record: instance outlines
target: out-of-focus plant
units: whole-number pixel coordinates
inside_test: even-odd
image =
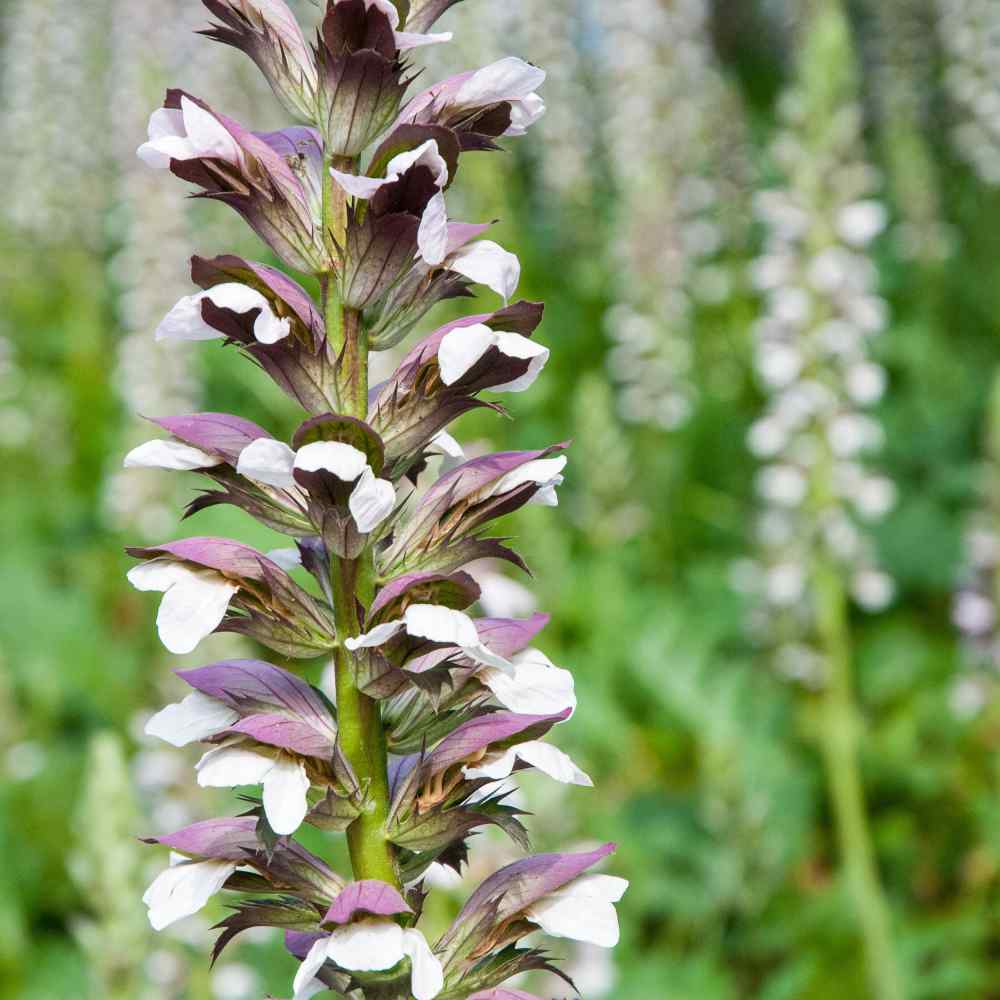
[[[608,359],[611,373],[621,385],[620,412],[626,421],[674,429],[690,416],[696,390],[691,375],[694,349],[693,332],[699,303],[717,305],[733,294],[735,276],[724,260],[726,251],[741,241],[749,167],[740,98],[720,70],[710,34],[710,4],[705,0],[627,0],[621,3],[600,5],[610,105],[616,109],[605,121],[618,195],[615,240],[618,281],[616,304],[607,312],[606,327],[613,344]]]
[[[194,692],[153,716],[145,730],[177,746],[204,741],[210,747],[196,766],[199,785],[215,787],[260,786],[243,815],[200,822],[154,840],[178,855],[143,896],[156,930],[199,911],[220,889],[239,893],[213,954],[251,927],[282,927],[287,949],[302,961],[294,980],[295,1000],[330,991],[368,996],[496,1000],[529,995],[502,985],[519,972],[556,969],[541,949],[517,947],[534,930],[609,947],[619,939],[615,908],[626,880],[585,872],[613,850],[534,855],[506,866],[482,882],[433,948],[418,928],[433,869],[462,870],[473,830],[496,825],[524,848],[527,835],[501,781],[529,767],[569,784],[590,785],[588,775],[542,737],[576,709],[572,677],[528,646],[548,618],[475,620],[466,613],[481,592],[461,566],[487,556],[524,566],[520,556],[487,533],[493,520],[533,502],[555,507],[566,445],[473,458],[446,472],[416,500],[410,494],[435,454],[463,455],[446,427],[467,410],[502,408],[479,393],[524,391],[538,378],[550,351],[531,339],[543,312],[536,302],[507,303],[518,286],[519,260],[483,235],[489,226],[450,221],[445,196],[464,153],[497,149],[500,137],[522,135],[543,115],[542,71],[514,57],[449,78],[403,101],[413,73],[409,50],[451,38],[429,32],[449,1],[328,0],[312,48],[282,0],[203,0],[215,19],[207,35],[250,56],[287,112],[307,124],[256,134],[182,90],[169,90],[138,156],[150,167],[167,170],[235,209],[285,266],[305,273],[320,287],[320,303],[284,272],[231,254],[192,262],[192,278],[202,291],[179,300],[156,330],[162,340],[221,340],[247,354],[306,414],[288,445],[243,417],[214,412],[156,419],[168,435],[131,450],[125,466],[202,472],[213,484],[187,511],[231,504],[296,544],[266,555],[228,538],[201,537],[128,550],[141,561],[127,575],[137,590],[163,592],[156,625],[170,652],[188,654],[213,631],[252,637],[299,673],[258,660],[227,660],[180,674]],[[369,353],[397,346],[437,301],[465,295],[478,283],[503,298],[503,308],[454,321],[421,339],[383,383],[369,387]],[[292,837],[303,825],[346,834],[353,879],[347,880]],[[335,662],[335,700],[300,677],[304,662],[322,657]]]
[[[936,52],[933,27],[933,4],[927,0],[887,0],[870,5],[874,29],[870,44],[872,68],[871,95],[877,112],[882,154],[887,168],[889,191],[898,220],[893,228],[896,247],[902,257],[933,264],[945,258],[952,249],[952,239],[942,213],[939,174],[927,139]]]
[[[992,185],[1000,184],[1000,11],[993,0],[938,0],[938,27],[945,54],[945,83],[954,106],[955,118],[952,133],[955,149],[973,168],[983,182]]]
[[[139,996],[150,996],[151,985],[144,981],[143,965],[151,937],[138,896],[142,886],[144,859],[141,845],[134,839],[139,820],[131,780],[120,737],[105,731],[92,737],[87,755],[86,783],[76,814],[76,843],[69,859],[69,870],[88,903],[88,914],[78,919],[74,931],[87,957],[94,995],[105,1000],[134,1000]]]
[[[953,603],[952,619],[963,639],[967,670],[955,682],[952,699],[953,708],[960,717],[974,716],[992,698],[1000,665],[1000,620],[997,615],[1000,598],[1000,378],[995,378],[991,395],[985,437],[980,489],[982,498],[981,508],[972,515],[965,537],[965,563]]]
[[[866,411],[884,392],[886,372],[869,358],[867,343],[886,325],[887,309],[876,290],[876,271],[867,249],[886,224],[886,209],[874,196],[877,176],[863,157],[855,62],[848,23],[837,0],[816,0],[799,26],[802,36],[795,85],[782,99],[784,126],[772,147],[785,185],[756,195],[757,212],[766,232],[764,252],[752,265],[752,278],[764,297],[765,309],[755,327],[756,369],[767,394],[766,410],[749,431],[749,447],[763,462],[756,485],[765,509],[760,516],[760,544],[765,557],[757,572],[768,638],[775,643],[777,668],[817,689],[819,732],[847,882],[854,900],[874,994],[882,1000],[904,996],[893,945],[889,910],[881,889],[869,830],[858,757],[860,722],[853,692],[854,671],[849,619],[848,594],[870,611],[884,607],[892,598],[892,580],[874,566],[871,545],[856,520],[880,518],[890,508],[895,491],[887,477],[869,472],[861,460],[881,443],[881,427]]]

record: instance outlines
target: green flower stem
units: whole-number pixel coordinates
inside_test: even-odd
[[[362,632],[357,606],[369,607],[375,594],[374,556],[369,548],[356,560],[332,558],[331,577],[337,633],[341,641],[334,653],[339,745],[352,767],[365,794],[366,809],[346,831],[354,879],[379,879],[399,888],[394,849],[385,835],[390,803],[388,782],[386,739],[378,702],[364,694],[357,685],[357,657],[343,646],[343,638]],[[345,308],[336,295],[335,275],[331,272],[321,277],[324,317],[330,349],[337,359],[336,398],[343,412],[364,420],[367,411],[368,351],[359,311]],[[329,175],[329,166],[353,171],[356,161],[332,158],[324,165],[323,210],[324,237],[331,261],[339,260],[338,243],[342,248],[347,221],[346,200]]]
[[[386,740],[378,702],[361,692],[356,683],[355,656],[340,645],[334,655],[340,746],[366,793],[367,808],[346,831],[354,879],[376,878],[399,888],[393,848],[386,836],[389,801]],[[335,560],[332,574],[337,628],[340,636],[357,635],[361,630],[357,612],[357,601],[369,606],[374,593],[374,566],[370,550],[357,560]]]
[[[903,1000],[905,995],[894,952],[890,911],[880,883],[870,831],[858,755],[859,720],[853,692],[850,638],[844,585],[838,568],[828,560],[821,559],[814,572],[818,630],[826,657],[827,669],[826,683],[820,698],[820,739],[836,826],[840,854],[853,900],[864,945],[873,999],[878,1000]]]

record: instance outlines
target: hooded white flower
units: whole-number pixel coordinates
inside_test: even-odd
[[[478,240],[461,248],[448,257],[445,262],[446,267],[476,283],[485,285],[498,294],[506,304],[515,293],[520,279],[520,262],[516,255],[505,250],[498,244],[490,240]]]
[[[446,385],[452,385],[464,376],[491,348],[497,348],[505,357],[529,361],[529,367],[525,374],[509,382],[491,387],[491,391],[500,392],[504,391],[519,392],[528,389],[534,382],[549,358],[550,350],[530,339],[514,332],[495,331],[484,324],[475,324],[470,326],[455,328],[443,337],[438,349],[438,361],[442,382]]]
[[[168,169],[172,159],[187,160],[202,158],[217,158],[236,166],[243,165],[242,153],[235,139],[214,115],[186,96],[182,96],[180,109],[160,108],[152,113],[148,126],[148,140],[138,148],[137,154],[147,165],[156,169]]]
[[[241,315],[259,309],[259,314],[254,321],[254,336],[257,341],[264,344],[273,344],[289,335],[291,327],[289,318],[279,318],[275,315],[267,298],[255,289],[238,282],[225,282],[203,291],[180,299],[158,326],[155,335],[155,340],[176,340],[193,341],[222,339],[224,334],[207,324],[202,317],[201,303],[208,298],[217,308],[230,310]]]
[[[279,835],[291,834],[300,826],[308,810],[307,794],[310,787],[310,782],[304,765],[289,755],[276,750],[269,754],[262,749],[237,739],[206,752],[196,766],[199,786],[208,787],[233,787],[257,784],[262,784],[264,810],[271,828]]]
[[[142,897],[148,908],[148,916],[150,923],[155,930],[161,930],[173,923],[202,909],[236,869],[237,863],[228,861],[192,861],[175,854],[171,860],[171,866],[158,875]]]
[[[406,958],[411,961],[411,991],[415,1000],[432,1000],[443,988],[443,970],[440,962],[431,950],[422,933],[415,929],[404,929],[391,919],[373,917],[352,922],[337,928],[331,935],[316,942],[301,965],[294,980],[295,1000],[305,1000],[318,972],[328,959],[344,969],[355,971],[387,971]]]
[[[479,494],[480,500],[511,491],[526,483],[536,483],[540,488],[529,502],[546,506],[558,506],[558,497],[555,489],[564,482],[562,471],[568,462],[565,456],[532,460],[521,465],[507,473]]]
[[[193,691],[180,702],[168,705],[149,719],[144,730],[145,734],[160,738],[176,747],[180,747],[208,738],[225,730],[239,720],[239,714],[219,700],[198,691]]]
[[[188,471],[214,467],[222,462],[219,458],[183,442],[170,439],[153,439],[133,449],[125,456],[123,464],[124,468],[158,468],[182,471]]]
[[[505,57],[472,73],[461,85],[452,101],[456,107],[481,107],[500,102],[508,102],[511,107],[511,122],[504,134],[508,136],[523,136],[529,127],[541,118],[545,110],[544,102],[534,91],[544,83],[547,75],[544,71],[515,57]]]
[[[470,779],[485,778],[498,781],[509,777],[519,760],[561,783],[574,784],[592,788],[593,783],[589,776],[578,767],[569,756],[555,747],[542,741],[535,740],[522,743],[508,749],[490,753],[477,765],[463,767],[463,774]]]
[[[366,10],[374,7],[386,15],[393,30],[395,43],[397,50],[404,51],[423,46],[451,41],[453,36],[451,32],[426,34],[401,31],[396,30],[400,24],[399,12],[391,0],[365,0]]]
[[[413,604],[406,609],[403,618],[379,624],[368,632],[358,636],[345,639],[345,646],[352,651],[380,646],[402,631],[413,637],[426,639],[430,641],[459,647],[465,655],[478,663],[506,671],[512,670],[510,662],[494,653],[480,640],[474,621],[462,612],[441,606],[428,604]]]
[[[617,914],[613,904],[621,899],[629,884],[626,879],[602,874],[590,874],[581,876],[532,904],[525,912],[525,917],[535,923],[546,933],[552,936],[572,939],[608,948],[616,946],[620,937]]]
[[[318,441],[303,446],[297,453],[283,443],[272,439],[259,438],[242,450],[237,463],[237,472],[251,479],[284,489],[295,489],[294,469],[310,472],[327,471],[345,483],[356,482],[347,502],[359,533],[369,534],[391,514],[396,502],[395,490],[391,482],[376,477],[368,464],[365,454],[347,443]]]
[[[516,655],[512,660],[513,672],[486,666],[477,672],[477,678],[490,689],[499,702],[508,710],[521,714],[551,715],[559,713],[568,708],[575,710],[577,702],[574,690],[574,679],[570,671],[557,667],[540,651],[532,648]]]
[[[330,173],[341,188],[350,196],[366,200],[371,198],[383,187],[395,182],[408,170],[416,166],[424,166],[430,169],[434,182],[439,189],[443,189],[448,182],[449,174],[447,163],[441,155],[436,140],[430,139],[413,149],[402,152],[390,159],[386,167],[386,172],[384,178],[376,178],[348,173],[331,168]]]
[[[225,616],[231,598],[240,587],[215,570],[190,565],[167,558],[146,561],[132,568],[127,575],[129,582],[139,591],[160,591],[164,594],[157,616],[158,634],[165,647],[172,653],[185,654],[193,651],[201,640],[213,632]]]

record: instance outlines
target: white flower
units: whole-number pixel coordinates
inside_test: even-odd
[[[376,477],[368,464],[366,455],[354,446],[341,442],[317,441],[304,446],[296,453],[284,443],[260,437],[242,450],[237,461],[237,472],[251,479],[288,490],[295,488],[294,469],[308,472],[327,471],[345,483],[356,482],[347,502],[359,533],[369,534],[391,514],[396,502],[395,490],[391,482]]]
[[[529,366],[525,374],[509,382],[491,387],[492,391],[499,392],[503,391],[518,392],[528,389],[534,382],[549,358],[549,350],[531,339],[512,332],[495,331],[482,323],[464,327],[459,327],[446,334],[439,346],[437,355],[442,382],[450,386],[460,379],[492,348],[496,348],[503,355],[509,358],[529,361]]]
[[[567,670],[557,667],[542,653],[536,649],[528,649],[512,658],[513,672],[486,667],[477,672],[477,678],[490,689],[499,702],[508,710],[522,714],[553,715],[561,712],[568,708],[575,709],[577,702],[574,690],[573,675]]]
[[[287,445],[277,440],[268,438],[258,438],[245,447],[238,457],[236,469],[237,473],[258,482],[284,489],[293,489],[296,484],[292,474],[295,461],[295,452]]]
[[[994,603],[986,597],[973,591],[964,591],[957,595],[952,612],[952,620],[956,627],[965,633],[975,635],[986,635],[995,627],[997,615]]]
[[[520,278],[520,263],[517,257],[490,240],[478,240],[458,250],[447,258],[445,266],[449,269],[476,283],[485,285],[498,294],[506,304],[516,291]]]
[[[343,172],[331,167],[330,173],[339,186],[350,196],[365,200],[372,198],[381,188],[397,181],[408,170],[415,166],[424,166],[430,169],[434,182],[439,189],[443,189],[448,182],[449,174],[447,163],[441,155],[435,139],[429,139],[417,147],[398,154],[388,161],[384,178],[375,178]]]
[[[219,458],[182,442],[169,439],[155,439],[138,446],[130,451],[125,457],[123,464],[124,468],[158,468],[185,471],[210,468],[221,463]]]
[[[413,604],[406,609],[403,618],[379,624],[368,632],[358,636],[345,639],[345,646],[352,651],[380,646],[396,635],[404,632],[411,636],[460,648],[464,654],[478,663],[507,671],[513,670],[510,662],[489,650],[481,641],[473,621],[468,615],[456,610],[431,604]]]
[[[189,565],[167,558],[146,561],[132,568],[127,575],[129,582],[139,591],[160,591],[164,593],[157,616],[158,633],[165,647],[173,654],[191,653],[201,640],[213,632],[225,616],[231,598],[240,587],[215,570]]]
[[[263,788],[263,807],[269,823],[274,832],[280,835],[291,834],[300,826],[308,810],[307,793],[311,785],[304,765],[287,754],[276,751],[271,755],[260,749],[252,749],[244,742],[238,740],[209,750],[196,765],[199,786],[207,787],[233,787],[244,785],[261,784]]]
[[[183,160],[202,158],[217,158],[236,166],[242,165],[242,153],[235,139],[215,116],[187,97],[182,96],[180,109],[160,108],[152,113],[148,127],[148,141],[138,148],[137,154],[148,166],[158,169],[168,169],[172,159]]]
[[[480,494],[478,499],[484,499],[511,491],[526,483],[536,483],[540,488],[529,502],[545,506],[558,506],[558,497],[555,489],[565,481],[561,473],[567,462],[566,456],[559,456],[555,458],[538,459],[527,462],[507,473]]]
[[[891,577],[887,574],[878,570],[866,569],[856,573],[851,582],[851,593],[857,603],[866,611],[875,612],[883,610],[892,600],[895,595],[895,584]]]
[[[841,209],[837,219],[837,230],[842,239],[856,247],[864,247],[883,231],[888,221],[888,214],[884,204],[874,200],[862,200],[848,205]]]
[[[463,767],[463,774],[470,779],[485,778],[493,780],[502,780],[510,776],[519,760],[526,763],[559,782],[593,787],[592,779],[575,764],[569,756],[552,745],[537,740],[522,743],[508,749],[490,753],[477,765]]]
[[[454,106],[474,108],[501,102],[509,102],[511,109],[511,122],[504,134],[508,136],[523,136],[529,127],[541,118],[545,110],[545,105],[535,90],[544,83],[546,76],[544,71],[515,57],[506,57],[474,72],[463,81],[453,100]]]
[[[160,738],[177,747],[208,738],[225,730],[240,719],[239,714],[222,702],[199,691],[194,691],[178,703],[168,705],[149,719],[144,729],[145,734]]]
[[[273,344],[289,335],[291,327],[289,318],[279,319],[274,313],[267,298],[255,289],[238,282],[226,282],[179,300],[159,325],[154,338],[159,341],[166,340],[198,341],[223,338],[224,334],[207,324],[202,317],[201,303],[208,298],[219,309],[228,309],[240,315],[259,309],[259,314],[254,321],[254,338],[262,344]]]
[[[353,971],[385,971],[393,968],[406,957],[411,961],[411,993],[416,1000],[432,1000],[443,989],[444,979],[441,963],[431,950],[421,932],[415,929],[403,929],[395,921],[384,918],[366,918],[349,923],[335,929],[331,935],[316,942],[301,965],[294,980],[295,1000],[303,1000],[313,994],[308,992],[315,980],[316,974],[329,959],[342,968]]]
[[[178,920],[198,912],[223,885],[238,865],[230,861],[190,861],[176,855],[170,866],[156,878],[142,897],[148,908],[148,916],[150,923],[155,930],[161,930]]]
[[[620,938],[617,914],[613,904],[621,899],[629,884],[624,878],[600,874],[581,876],[532,904],[525,912],[525,917],[535,923],[550,936],[568,938],[609,948],[615,946]]]

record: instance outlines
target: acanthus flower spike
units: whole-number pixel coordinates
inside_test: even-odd
[[[475,617],[481,588],[463,566],[485,556],[525,564],[490,528],[494,521],[531,503],[555,507],[566,464],[565,444],[466,460],[421,491],[430,456],[465,457],[449,426],[471,408],[505,409],[483,394],[524,392],[542,375],[550,349],[536,337],[542,305],[512,300],[520,278],[519,259],[486,237],[490,226],[449,220],[446,198],[464,154],[522,134],[542,116],[542,71],[515,57],[450,78],[404,101],[413,76],[406,52],[450,37],[430,30],[455,0],[325,0],[311,45],[283,0],[203,0],[216,21],[204,34],[245,52],[264,73],[281,104],[304,124],[255,133],[176,89],[153,115],[141,157],[235,208],[286,266],[315,276],[321,301],[278,268],[231,255],[192,258],[193,293],[176,302],[156,331],[162,341],[221,341],[254,362],[304,413],[287,441],[241,416],[214,412],[153,418],[165,435],[131,450],[125,465],[197,473],[216,485],[188,503],[188,516],[216,504],[232,504],[295,543],[261,552],[228,538],[196,537],[127,551],[140,561],[128,574],[137,589],[162,593],[157,627],[168,650],[189,654],[212,632],[238,632],[292,661],[289,670],[257,659],[231,659],[177,672],[191,691],[149,718],[146,732],[175,746],[203,745],[194,773],[201,786],[246,788],[244,815],[205,821],[151,841],[171,850],[173,863],[154,880],[144,898],[157,930],[235,894],[213,950],[213,961],[234,937],[252,927],[280,928],[295,959],[294,1000],[330,993],[374,1000],[536,1000],[503,983],[526,970],[557,970],[540,950],[515,946],[534,931],[611,947],[619,936],[615,907],[627,883],[590,869],[613,850],[530,856],[487,878],[436,943],[420,929],[424,899],[437,873],[460,874],[476,831],[495,826],[524,851],[531,849],[522,813],[509,799],[522,772],[533,769],[565,784],[591,785],[591,778],[551,740],[578,709],[573,676],[534,646],[549,617]],[[399,343],[435,303],[467,294],[481,284],[500,296],[502,307],[455,320],[420,338],[385,382],[369,390],[368,355]],[[345,879],[294,839],[304,824],[320,836],[345,833],[351,872]],[[330,698],[290,669],[319,656],[332,660],[335,697]]]

